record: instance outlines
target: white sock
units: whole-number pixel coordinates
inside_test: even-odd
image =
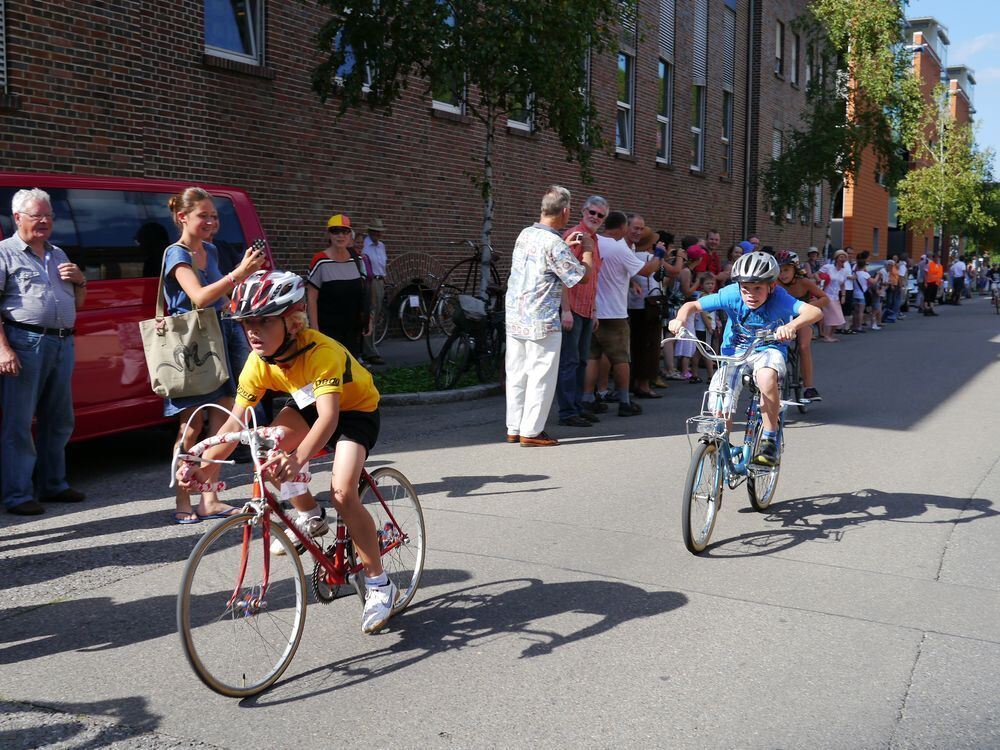
[[[366,587],[380,587],[388,585],[389,581],[387,575],[384,570],[380,577],[374,578],[365,577],[365,581]]]

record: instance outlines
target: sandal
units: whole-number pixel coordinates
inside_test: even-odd
[[[189,511],[175,511],[172,515],[172,523],[180,525],[186,525],[200,523],[203,519],[193,510]],[[193,518],[188,518],[188,516],[192,516],[196,516]]]
[[[213,514],[205,515],[198,513],[196,508],[193,512],[200,520],[219,519],[228,517],[240,513],[240,509],[228,505],[225,510],[219,511]]]
[[[688,380],[688,384],[696,384],[704,382],[702,378],[696,375],[692,375]]]
[[[664,397],[660,394],[650,390],[635,390],[634,394],[636,398],[649,399],[658,399]]]

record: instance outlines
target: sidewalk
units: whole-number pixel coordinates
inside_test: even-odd
[[[370,369],[377,371],[387,369],[385,368],[430,364],[430,359],[424,337],[413,342],[403,337],[387,337],[376,348],[386,363],[382,365],[371,365]]]

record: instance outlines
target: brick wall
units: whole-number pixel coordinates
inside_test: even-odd
[[[243,186],[252,195],[280,263],[300,270],[324,241],[324,222],[331,213],[346,212],[360,225],[378,215],[386,222],[389,253],[419,249],[453,261],[460,253],[444,243],[479,236],[482,204],[469,179],[481,162],[483,130],[475,121],[438,116],[416,81],[390,115],[356,110],[338,118],[335,101],[322,105],[310,89],[311,33],[323,20],[317,8],[305,3],[267,3],[265,64],[260,69],[204,56],[203,1],[122,0],[114,4],[43,0],[6,0],[9,89],[18,101],[15,109],[0,110],[0,162],[5,170],[155,177]],[[497,133],[495,247],[507,256],[519,229],[536,218],[541,192],[552,181],[569,186],[576,205],[592,191],[606,195],[614,208],[641,212],[651,226],[683,234],[718,227],[725,245],[742,238],[746,153],[748,2],[738,3],[733,177],[721,178],[721,45],[723,0],[710,0],[710,46],[704,174],[692,174],[688,168],[693,0],[677,0],[676,55],[672,141],[674,165],[656,165],[657,1],[641,0],[635,107],[635,155],[626,158],[600,153],[594,163],[595,183],[585,186],[551,134],[522,135],[502,128]],[[801,110],[803,93],[774,78],[766,48],[762,67],[759,157],[768,160],[771,124]],[[773,227],[756,194],[750,197],[751,220],[765,244],[802,247],[821,243],[823,227],[807,223]],[[614,136],[616,62],[612,55],[592,61],[592,95],[600,109],[605,135]],[[805,0],[764,2],[762,48],[773,43],[773,18],[778,13],[790,21],[805,8]]]

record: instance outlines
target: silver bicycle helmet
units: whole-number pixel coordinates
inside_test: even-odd
[[[236,287],[232,295],[230,307],[227,317],[236,320],[251,317],[265,317],[282,315],[295,304],[303,300],[305,296],[305,284],[301,277],[291,272],[279,271],[265,271],[261,270],[252,274]]]
[[[731,280],[738,283],[743,282],[773,282],[777,280],[780,271],[777,261],[772,255],[759,251],[740,256],[734,263],[731,272]]]

